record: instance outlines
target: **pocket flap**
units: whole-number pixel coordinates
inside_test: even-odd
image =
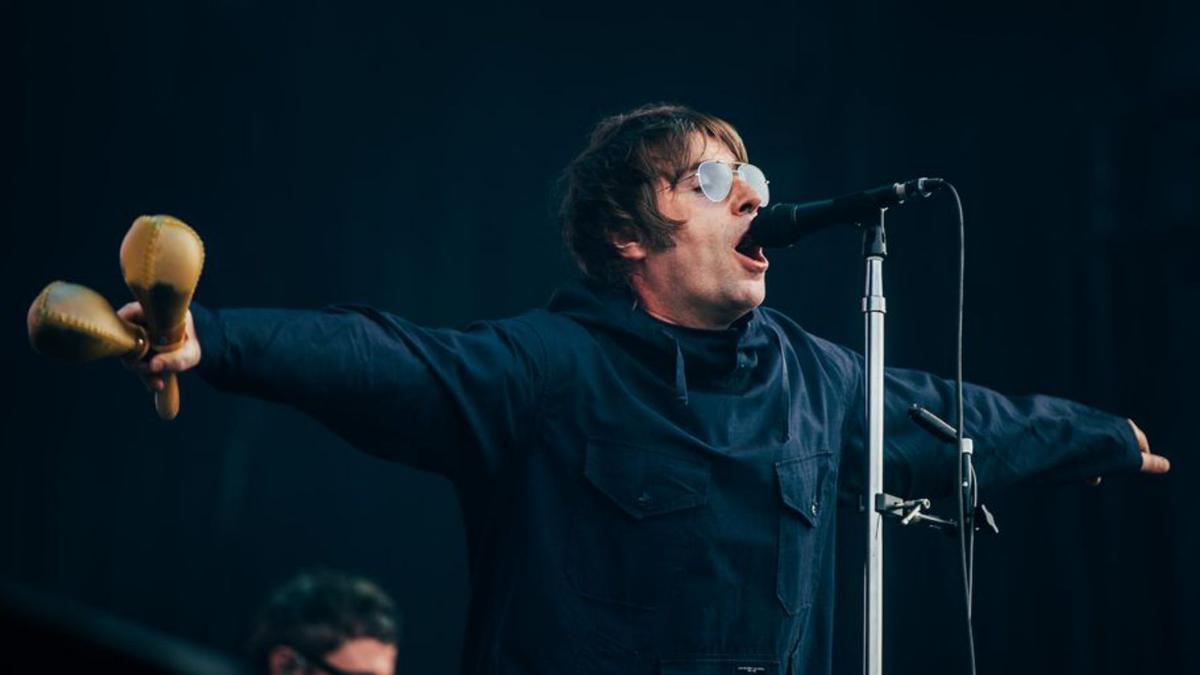
[[[691,458],[616,441],[590,440],[587,448],[585,462],[585,474],[589,482],[629,515],[638,519],[707,504],[710,469],[708,462],[702,458]]]
[[[810,456],[786,460],[776,463],[781,496],[783,503],[796,513],[811,526],[815,525],[823,510],[827,505],[823,503],[821,485],[822,478],[827,474],[831,453],[826,452]]]

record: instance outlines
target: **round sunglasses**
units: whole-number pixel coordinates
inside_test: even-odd
[[[681,177],[680,181],[686,180],[692,177],[697,177],[702,192],[711,202],[721,202],[730,194],[733,184],[735,167],[739,177],[756,192],[761,202],[760,206],[766,206],[769,202],[769,182],[761,170],[752,164],[741,162],[728,162],[720,160],[708,160],[700,163],[694,173]]]

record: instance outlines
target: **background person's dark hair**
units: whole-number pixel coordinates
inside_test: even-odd
[[[276,589],[259,612],[249,645],[254,671],[267,672],[270,651],[276,646],[287,645],[305,654],[323,656],[335,650],[347,640],[366,637],[374,638],[386,644],[398,644],[400,639],[400,620],[393,601],[382,589],[368,579],[331,571],[319,570],[298,574]]]
[[[655,194],[660,177],[675,186],[693,164],[691,137],[695,132],[726,145],[739,161],[747,161],[745,145],[734,127],[724,120],[677,105],[652,104],[602,120],[593,131],[587,148],[568,165],[564,173],[565,192],[560,209],[564,241],[580,269],[589,278],[606,285],[625,284],[629,271],[627,262],[619,256],[613,244],[613,236],[636,240],[652,249],[659,250],[672,246],[672,234],[682,223],[665,218],[657,209]]]

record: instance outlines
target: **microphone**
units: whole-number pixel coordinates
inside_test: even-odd
[[[866,219],[877,217],[881,210],[898,205],[911,198],[927,197],[944,185],[945,181],[940,178],[920,178],[913,180],[875,188],[830,199],[797,204],[779,203],[760,209],[751,224],[749,232],[754,242],[764,247],[780,248],[790,246],[803,237],[832,225],[858,223]]]
[[[957,429],[924,407],[914,403],[910,407],[908,413],[911,419],[929,433],[943,442],[952,443],[957,443]]]

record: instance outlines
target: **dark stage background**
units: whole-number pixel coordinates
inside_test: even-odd
[[[408,618],[401,673],[456,672],[467,596],[464,540],[454,493],[446,480],[361,455],[310,420],[280,406],[218,394],[193,375],[183,378],[183,412],[173,424],[156,419],[146,392],[113,361],[71,368],[34,356],[24,334],[25,308],[44,284],[59,278],[90,285],[118,306],[127,300],[116,253],[128,224],[140,213],[173,213],[193,225],[206,240],[208,259],[196,300],[212,306],[312,307],[347,301],[370,303],[428,325],[458,326],[539,306],[572,273],[553,216],[557,175],[600,117],[655,100],[677,101],[723,116],[738,126],[780,201],[813,199],[923,174],[952,178],[965,198],[968,236],[966,377],[1014,395],[1035,391],[1070,397],[1135,418],[1174,467],[1166,478],[1112,477],[1101,486],[1029,486],[990,500],[1004,534],[978,544],[976,631],[981,674],[1200,672],[1196,608],[1200,546],[1189,488],[1200,476],[1190,427],[1200,336],[1193,259],[1200,246],[1200,47],[1195,39],[1200,6],[1190,2],[846,2],[496,6],[216,3],[22,3],[2,9],[4,95],[1,113],[4,167],[3,355],[7,389],[0,460],[0,577],[232,653],[241,647],[254,608],[268,588],[303,566],[324,565],[370,575],[392,592]],[[888,362],[952,375],[955,242],[952,202],[943,198],[896,211],[890,218]],[[887,562],[887,673],[963,673],[957,549],[939,535],[891,529]],[[816,333],[855,347],[861,345],[861,267],[857,233],[838,230],[773,256],[768,301]],[[842,515],[838,672],[855,672],[859,640],[860,530]]]

